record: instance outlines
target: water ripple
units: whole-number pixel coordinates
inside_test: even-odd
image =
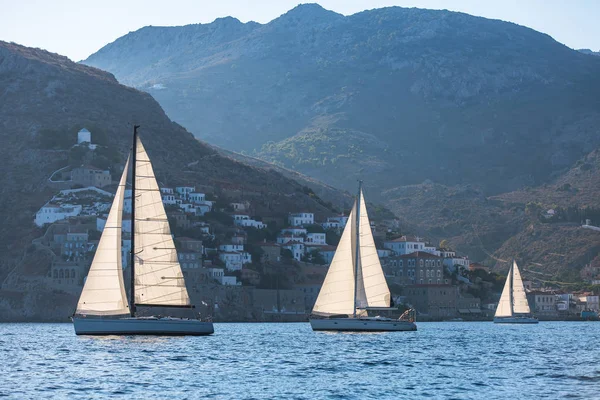
[[[309,324],[215,324],[216,334],[210,337],[157,338],[151,337],[75,337],[71,324],[0,324],[0,377],[0,396],[11,398],[122,398],[145,399],[181,398],[236,399],[414,399],[418,398],[469,399],[493,399],[596,398],[600,384],[600,370],[597,366],[600,350],[595,342],[600,324],[552,322],[531,326],[501,326],[490,323],[460,323],[420,323],[418,332],[371,334],[311,332]]]

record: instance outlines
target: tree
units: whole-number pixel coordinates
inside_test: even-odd
[[[294,258],[293,255],[292,251],[289,249],[282,249],[281,251],[281,255],[283,259],[290,260]]]
[[[449,248],[449,244],[447,240],[445,239],[444,239],[439,242],[439,248],[444,249],[445,249]]]

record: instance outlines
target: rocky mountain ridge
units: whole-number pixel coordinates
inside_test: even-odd
[[[599,115],[600,60],[570,49],[542,33],[515,24],[452,12],[391,7],[342,16],[314,4],[302,4],[267,24],[243,23],[233,18],[218,19],[212,23],[173,27],[146,27],[116,40],[83,62],[111,72],[122,82],[148,91],[161,103],[169,115],[199,137],[224,148],[249,154],[314,177],[351,191],[358,177],[370,182],[375,190],[381,191],[401,185],[418,184],[426,179],[445,184],[476,184],[490,195],[543,183],[600,144]]]

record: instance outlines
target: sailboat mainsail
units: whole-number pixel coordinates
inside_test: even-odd
[[[101,237],[77,306],[76,314],[87,315],[119,315],[130,314],[123,278],[121,254],[121,237],[123,202],[129,162],[128,158],[122,175]]]
[[[361,191],[360,202],[360,265],[362,274],[362,278],[367,301],[369,307],[389,307],[390,303],[390,292],[383,272],[372,233],[365,202]]]
[[[530,310],[520,272],[515,261],[513,261],[507,277],[495,315],[495,317],[511,317],[516,314],[530,314]]]
[[[166,213],[162,201],[161,195],[150,160],[143,145],[138,137],[136,141],[135,190],[135,219],[134,223],[135,247],[134,267],[135,305],[180,306],[190,306],[190,301],[172,237]]]
[[[372,234],[365,203],[360,190],[360,202],[355,201],[335,254],[313,309],[313,313],[324,315],[344,314],[353,315],[356,309],[363,310],[368,307],[389,307],[390,301],[390,293],[380,263]],[[357,213],[359,220],[357,225]],[[355,270],[357,275],[355,280]]]
[[[530,314],[530,308],[527,300],[524,286],[519,269],[515,261],[513,261],[513,286],[512,284],[513,292],[513,313],[518,314]]]

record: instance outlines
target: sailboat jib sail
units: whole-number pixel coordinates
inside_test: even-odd
[[[135,211],[135,305],[190,306],[190,301],[172,237],[166,213],[162,201],[161,195],[150,160],[143,145],[138,136],[136,144]]]
[[[355,225],[351,221],[355,221],[354,214],[354,208],[350,213],[349,217],[325,279],[320,291],[313,309],[313,313],[318,314],[353,314],[354,310],[354,256],[353,248]]]
[[[368,307],[390,307],[390,292],[380,262],[373,236],[364,199],[361,191],[360,202],[360,265],[362,273],[362,279]]]
[[[501,296],[498,306],[496,310],[495,317],[509,317],[513,315],[512,309],[511,292],[511,287],[512,265],[508,273],[507,277]]]
[[[76,314],[85,315],[123,315],[129,313],[129,309],[123,279],[121,252],[121,237],[123,204],[126,181],[128,170],[129,160],[128,158],[122,175],[101,237],[83,288],[77,307]]]
[[[516,314],[530,314],[530,308],[527,300],[524,286],[519,269],[515,261],[513,261],[513,312]]]

